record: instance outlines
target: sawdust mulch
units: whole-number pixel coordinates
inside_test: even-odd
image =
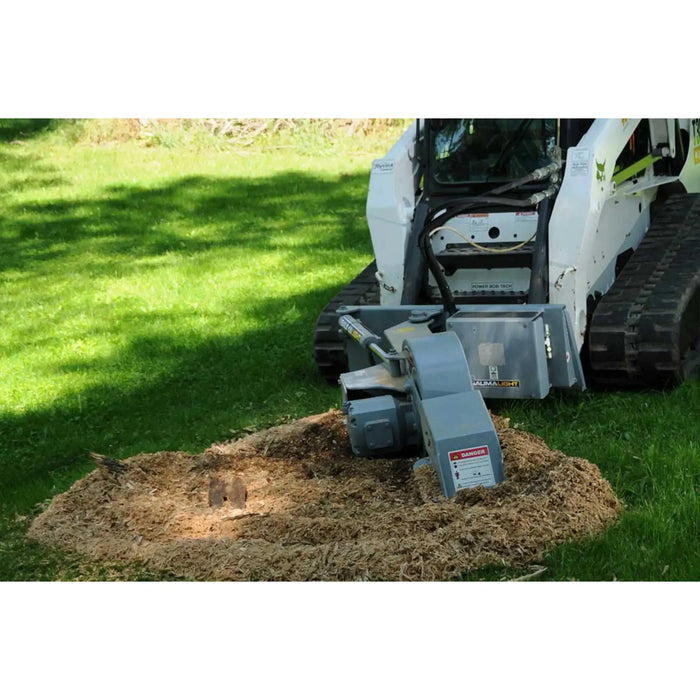
[[[461,492],[449,502],[442,497],[436,476],[428,466],[413,472],[411,459],[361,459],[351,455],[340,412],[333,411],[253,434],[232,443],[217,445],[198,455],[172,451],[126,458],[119,469],[97,468],[54,500],[33,522],[28,535],[47,545],[111,561],[134,561],[195,580],[444,580],[486,565],[524,566],[538,562],[546,550],[559,542],[600,532],[616,518],[622,505],[595,464],[549,449],[540,438],[509,427],[507,419],[493,416],[503,450],[507,481],[490,489],[482,487]],[[244,483],[248,500],[226,499],[223,484]]]

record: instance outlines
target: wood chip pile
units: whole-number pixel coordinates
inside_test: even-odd
[[[595,464],[549,449],[540,438],[509,427],[507,419],[493,416],[503,450],[507,481],[490,489],[482,487],[460,492],[454,499],[444,500],[432,468],[411,469],[414,458],[361,460],[351,454],[340,412],[332,411],[253,434],[234,442],[214,446],[198,456],[176,451],[140,455],[117,462],[126,469],[99,467],[55,499],[34,521],[28,535],[47,545],[110,561],[136,561],[192,580],[342,580],[445,580],[486,565],[528,566],[539,561],[546,550],[563,541],[598,533],[616,518],[622,506]]]

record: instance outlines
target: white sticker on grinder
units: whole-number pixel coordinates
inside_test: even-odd
[[[456,491],[466,488],[471,488],[479,485],[490,486],[495,484],[494,472],[488,447],[487,445],[448,452],[451,472]]]

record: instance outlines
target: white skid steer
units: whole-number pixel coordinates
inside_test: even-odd
[[[330,381],[340,381],[352,449],[359,455],[384,455],[419,447],[437,471],[446,497],[475,485],[490,486],[504,479],[500,446],[483,398],[544,398],[552,387],[585,389],[586,380],[616,386],[673,386],[697,371],[700,360],[700,119],[417,119],[384,158],[373,162],[366,211],[376,260],[328,304],[317,321],[314,352],[320,372]]]

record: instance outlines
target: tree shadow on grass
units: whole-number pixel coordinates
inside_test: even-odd
[[[22,510],[64,489],[93,467],[87,453],[94,451],[123,458],[142,452],[169,450],[199,451],[251,426],[264,427],[289,417],[298,417],[315,412],[320,401],[326,409],[339,401],[339,393],[320,379],[312,358],[313,325],[318,311],[334,291],[329,286],[283,300],[258,299],[253,314],[270,321],[258,329],[243,333],[227,332],[199,341],[179,338],[176,333],[136,334],[116,358],[98,359],[78,367],[71,363],[55,368],[59,371],[94,371],[101,376],[114,376],[114,380],[63,395],[49,407],[0,417],[0,489],[2,500]],[[139,376],[127,382],[120,380],[120,369],[140,368]],[[282,321],[290,305],[302,310],[297,319]],[[173,317],[173,329],[179,325]]]
[[[215,336],[197,337],[195,330],[181,337],[182,312],[157,311],[122,319],[131,332],[114,356],[86,361],[61,361],[50,371],[99,377],[99,384],[59,395],[49,407],[0,415],[0,490],[4,503],[22,510],[64,489],[92,468],[87,453],[92,450],[123,458],[140,452],[179,449],[198,451],[248,426],[263,427],[289,416],[297,417],[338,403],[337,391],[320,380],[312,355],[313,330],[318,313],[338,290],[338,285],[315,282],[308,290],[282,299],[269,296],[262,278],[275,275],[275,270],[266,270],[246,301],[245,317],[262,320],[246,332],[222,324]],[[230,258],[233,269],[238,258],[280,252],[283,260],[307,260],[319,269],[335,264],[341,254],[366,255],[370,244],[363,211],[367,178],[361,175],[327,179],[306,173],[286,172],[259,178],[189,176],[154,187],[122,185],[109,188],[93,199],[61,199],[5,205],[0,252],[0,269],[14,271],[38,287],[44,306],[23,321],[27,329],[4,351],[21,353],[25,342],[48,342],[53,331],[49,306],[61,304],[66,291],[53,287],[57,275],[90,279],[98,291],[101,278],[131,274],[134,265],[169,266],[173,253],[202,258],[203,266]],[[92,309],[98,327],[100,309]]]
[[[18,140],[25,140],[42,134],[51,128],[57,120],[44,118],[40,119],[30,119],[0,119],[0,142],[6,142],[7,143]]]
[[[135,257],[152,257],[174,252],[193,254],[214,251],[219,255],[255,254],[267,250],[305,250],[333,256],[342,248],[360,250],[367,245],[368,237],[364,215],[365,177],[356,175],[327,179],[301,172],[286,172],[262,178],[187,176],[156,187],[121,185],[112,187],[93,199],[56,199],[45,202],[24,202],[4,207],[2,237],[0,241],[0,270],[30,271],[34,275],[45,275],[44,264],[51,266],[72,258],[78,272],[84,271],[85,264],[80,258],[87,248],[91,251],[89,266],[91,275],[112,275],[129,267]],[[318,227],[327,229],[327,235],[318,236]]]

